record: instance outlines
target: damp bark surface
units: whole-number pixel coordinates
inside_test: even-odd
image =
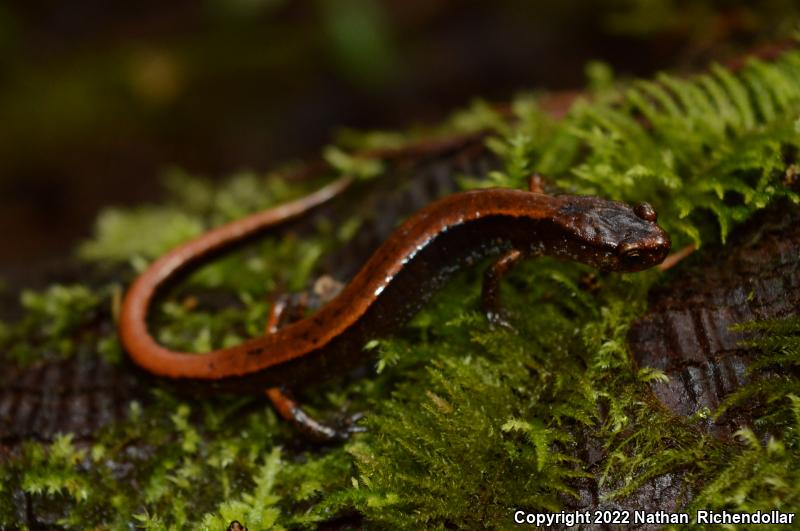
[[[640,367],[655,367],[665,372],[670,381],[651,385],[654,395],[663,406],[677,415],[689,416],[704,408],[713,412],[727,396],[754,378],[770,377],[770,371],[748,372],[748,365],[758,353],[741,342],[748,337],[732,327],[746,322],[784,317],[796,314],[800,305],[800,217],[796,206],[782,203],[763,212],[738,231],[728,246],[703,252],[677,267],[667,281],[652,291],[647,313],[632,326],[628,339],[633,356]],[[708,428],[719,434],[729,434],[750,417],[746,411],[740,407],[734,414],[724,416],[716,422],[709,421]]]

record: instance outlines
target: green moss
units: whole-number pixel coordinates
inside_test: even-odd
[[[473,278],[463,278],[440,295],[423,317],[425,342],[394,339],[381,345],[381,350],[403,350],[390,376],[398,380],[390,399],[378,404],[369,416],[367,435],[349,448],[359,469],[358,488],[351,492],[351,501],[370,521],[407,528],[455,526],[475,529],[488,522],[508,522],[511,507],[559,508],[561,496],[576,496],[571,480],[585,474],[576,453],[575,432],[596,422],[592,393],[581,356],[582,342],[572,320],[561,313],[567,309],[559,303],[538,304],[535,314],[527,315],[519,334],[493,329],[472,309],[478,295]],[[555,301],[578,290],[558,284],[556,264],[546,267],[527,268],[522,296],[509,293],[509,305],[522,311],[530,301],[549,293]],[[579,308],[575,320],[591,319],[591,309]],[[390,378],[387,370],[379,378]]]
[[[369,179],[377,176],[384,171],[382,162],[378,159],[354,156],[334,146],[328,146],[324,152],[324,157],[331,167],[335,169],[340,173],[362,179]]]
[[[300,398],[320,416],[365,410],[367,431],[342,447],[306,448],[260,397],[210,397],[192,401],[185,395],[157,387],[147,408],[133,403],[129,420],[110,427],[88,448],[74,445],[67,436],[50,445],[32,444],[0,467],[0,499],[19,490],[58,506],[67,526],[123,528],[134,522],[147,529],[222,528],[235,518],[252,529],[307,527],[356,514],[372,528],[444,528],[509,527],[513,509],[557,510],[577,494],[576,480],[590,474],[613,489],[610,497],[622,497],[658,474],[681,472],[704,508],[798,508],[798,382],[790,377],[758,382],[734,395],[725,408],[756,397],[765,407],[753,426],[741,428],[742,445],[713,440],[699,428],[701,417],[677,419],[649,401],[648,381],[666,378],[661,372],[632,365],[625,338],[631,322],[646,310],[646,292],[660,277],[653,271],[632,275],[598,275],[596,290],[582,287],[589,270],[581,265],[542,259],[521,265],[502,288],[517,332],[490,327],[477,310],[481,267],[460,273],[403,331],[368,346],[378,365],[377,375],[344,385],[336,382],[314,387]],[[776,198],[798,199],[783,183],[784,170],[800,147],[800,52],[789,52],[772,64],[753,62],[738,75],[717,67],[708,75],[684,81],[666,76],[609,89],[607,71],[595,68],[596,100],[577,102],[564,120],[549,120],[530,96],[514,101],[514,125],[501,121],[489,107],[478,105],[448,126],[457,131],[495,127],[489,145],[502,157],[503,169],[489,176],[464,176],[466,186],[522,186],[535,170],[568,191],[655,204],[676,245],[724,240],[731,228]],[[325,226],[310,240],[272,238],[212,264],[166,298],[153,324],[165,345],[200,351],[261,334],[267,311],[266,295],[278,287],[303,288],[318,258],[350,232]],[[220,190],[200,179],[173,173],[168,204],[137,211],[116,211],[99,220],[97,237],[83,247],[83,257],[104,263],[132,262],[136,269],[176,242],[209,227],[308,191],[275,178],[241,174]],[[15,358],[26,358],[43,344],[98,351],[114,343],[112,326],[100,327],[90,340],[74,337],[98,308],[110,307],[114,292],[62,287],[25,298],[26,318],[2,330],[3,343]],[[796,320],[772,329],[758,345],[769,353],[762,363],[797,366]],[[0,500],[0,524],[21,525],[13,503]],[[590,445],[604,455],[596,468],[590,468],[583,451]],[[343,170],[362,163],[336,151]],[[157,239],[147,234],[154,224],[163,225]]]
[[[707,470],[712,471],[708,482],[693,501],[691,507],[746,512],[780,510],[796,512],[800,503],[800,411],[800,379],[791,369],[798,365],[800,340],[800,320],[796,315],[784,319],[742,324],[737,330],[757,334],[745,343],[761,351],[761,355],[747,368],[753,374],[767,367],[773,371],[773,377],[759,378],[728,396],[714,415],[719,416],[732,409],[742,406],[755,410],[753,426],[743,426],[737,433],[740,444],[725,449],[704,465]]]
[[[289,169],[260,177],[250,172],[232,176],[222,188],[200,177],[191,176],[179,170],[172,170],[164,175],[168,196],[166,204],[127,210],[109,209],[100,214],[95,229],[95,236],[80,247],[79,255],[88,261],[123,262],[136,258],[135,267],[144,267],[142,260],[152,260],[176,245],[197,235],[208,228],[301,196],[313,189],[318,182],[289,185],[283,177]]]
[[[98,352],[110,362],[120,359],[121,351],[115,337],[111,334],[112,328],[108,322],[111,311],[111,301],[115,293],[119,294],[121,289],[118,285],[96,290],[81,285],[54,285],[41,292],[23,291],[19,300],[25,312],[21,321],[12,325],[0,325],[0,348],[8,360],[27,365],[43,359],[62,359],[80,354],[93,355]]]
[[[663,74],[655,81],[636,82],[612,100],[576,102],[568,116],[543,135],[540,113],[523,114],[521,131],[492,144],[507,161],[505,172],[494,175],[495,182],[521,188],[532,170],[553,178],[565,190],[631,201],[644,200],[651,202],[659,213],[661,222],[679,247],[689,238],[699,245],[702,241],[716,238],[704,217],[714,217],[722,241],[733,227],[777,197],[786,196],[798,203],[798,196],[780,184],[788,163],[784,156],[796,150],[799,141],[795,124],[798,119],[800,56],[790,52],[772,64],[752,60],[737,76],[718,66],[709,74],[685,81]],[[539,134],[526,133],[525,128],[537,130]]]

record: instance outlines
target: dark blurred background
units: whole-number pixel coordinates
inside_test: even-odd
[[[107,1],[5,0],[0,5],[0,279],[15,288],[31,281],[43,267],[56,267],[87,234],[100,207],[159,200],[159,176],[166,167],[175,166],[216,179],[241,169],[266,170],[285,160],[315,157],[337,128],[400,128],[417,123],[434,123],[476,97],[503,102],[520,90],[581,88],[586,61],[600,59],[611,65],[618,76],[649,75],[658,69],[689,70],[771,35],[787,34],[786,11],[798,12],[793,0],[766,0],[753,9],[744,1],[689,2],[677,0],[502,1],[396,0],[232,0],[111,2]]]

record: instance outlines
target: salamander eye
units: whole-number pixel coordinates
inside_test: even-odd
[[[634,208],[634,213],[640,218],[647,221],[653,222],[657,221],[657,213],[649,203],[645,202],[641,202],[636,204]]]

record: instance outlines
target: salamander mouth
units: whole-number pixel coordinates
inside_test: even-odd
[[[621,253],[619,258],[624,270],[628,270],[628,271],[640,269],[647,267],[649,262],[648,258],[642,249],[632,249]]]

